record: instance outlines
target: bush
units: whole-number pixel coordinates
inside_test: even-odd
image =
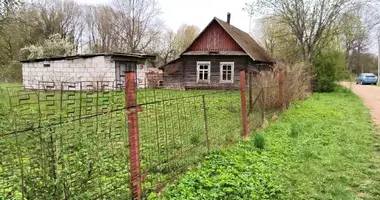
[[[274,67],[274,71],[262,71],[258,73],[252,77],[251,84],[253,88],[253,100],[257,97],[261,90],[261,88],[266,88],[264,92],[265,92],[264,100],[266,109],[277,108],[280,106],[279,97],[279,93],[278,86],[279,88],[278,75],[279,69],[285,70],[285,99],[287,106],[290,102],[300,100],[304,100],[311,95],[311,79],[312,77],[310,72],[311,70],[310,64],[303,62],[292,64],[292,65],[284,63],[278,62]]]
[[[319,92],[333,92],[336,85],[336,81],[340,80],[341,78],[345,78],[341,75],[345,73],[344,72],[345,61],[343,53],[342,53],[338,51],[330,51],[332,52],[327,52],[322,54],[313,61],[314,68],[314,72],[316,75],[316,91]]]
[[[324,74],[323,76],[317,77],[316,87],[316,91],[319,92],[331,92],[335,89],[334,88],[336,85],[334,78],[329,77],[329,76]]]
[[[289,102],[301,100],[299,101],[301,101],[306,99],[311,96],[311,83],[312,77],[310,71],[310,64],[304,62],[300,62],[292,65],[285,65],[286,69],[286,74],[285,91],[287,105],[291,103]]]

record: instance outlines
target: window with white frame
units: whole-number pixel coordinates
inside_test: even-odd
[[[220,82],[223,83],[233,83],[234,75],[234,62],[221,62],[220,65]]]
[[[197,83],[210,83],[211,64],[208,60],[207,62],[201,61],[203,62],[199,61],[197,63]]]

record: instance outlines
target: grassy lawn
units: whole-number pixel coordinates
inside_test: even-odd
[[[359,98],[348,90],[340,88],[335,92],[327,94],[315,94],[309,99],[301,103],[295,103],[277,121],[248,141],[240,142],[240,144],[227,150],[214,152],[208,159],[192,172],[188,173],[176,183],[165,189],[160,198],[167,199],[345,199],[380,199],[380,136],[371,121],[369,113]]]
[[[22,95],[18,97],[16,88],[9,91],[15,96],[9,102],[7,87],[20,85],[0,85],[0,199],[6,198],[21,199],[22,179],[25,198],[55,199],[69,194],[75,199],[91,199],[96,198],[113,199],[129,199],[129,158],[127,122],[124,106],[125,97],[123,91],[97,92],[47,92],[19,91]],[[241,124],[240,95],[238,91],[219,92],[211,91],[190,91],[150,90],[138,90],[138,103],[143,104],[139,117],[140,144],[142,173],[145,177],[143,184],[144,196],[148,196],[151,192],[159,191],[168,182],[179,175],[183,174],[187,169],[200,161],[208,153],[207,144],[213,150],[234,144],[241,138]],[[114,112],[78,120],[79,116],[84,117],[112,109],[121,109]],[[66,122],[62,125],[25,131],[21,130],[44,125]],[[204,96],[208,126],[208,144],[206,140],[205,117],[202,94]],[[8,135],[11,131],[22,131],[21,133]],[[19,98],[27,99],[20,104]]]

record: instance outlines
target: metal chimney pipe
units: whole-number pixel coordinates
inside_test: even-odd
[[[227,23],[230,24],[231,15],[232,14],[228,12],[227,15]]]

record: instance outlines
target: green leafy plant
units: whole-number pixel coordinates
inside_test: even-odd
[[[200,136],[198,135],[192,135],[190,139],[190,143],[195,146],[199,145],[200,141]]]
[[[255,147],[262,150],[263,148],[264,150],[265,144],[265,139],[263,135],[264,134],[255,134],[254,137],[254,143]]]
[[[301,130],[300,126],[296,124],[292,124],[291,127],[291,129],[290,136],[294,138],[298,136]]]
[[[319,56],[313,60],[314,70],[315,75],[316,73],[316,91],[319,92],[332,92],[334,89],[336,85],[336,80],[337,82],[340,78],[341,74],[344,73],[345,60],[344,57],[343,53],[342,53],[338,51],[328,51],[323,53]]]

